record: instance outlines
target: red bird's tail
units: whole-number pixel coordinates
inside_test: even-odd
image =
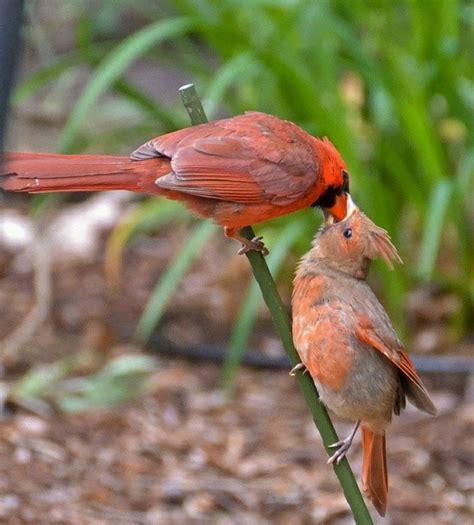
[[[386,459],[385,435],[376,434],[364,427],[362,427],[363,464],[362,471],[362,487],[364,492],[371,500],[376,509],[382,517],[385,515],[387,505],[388,493],[388,479]]]
[[[163,191],[155,184],[156,179],[171,171],[169,159],[165,157],[161,157],[140,161],[136,161],[123,156],[89,155],[68,155],[13,152],[1,154],[0,159],[0,188],[8,191],[33,193],[54,192],[125,190],[138,192],[159,194]]]

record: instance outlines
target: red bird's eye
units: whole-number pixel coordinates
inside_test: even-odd
[[[350,228],[348,228],[343,231],[344,238],[348,239],[352,237],[352,229]]]

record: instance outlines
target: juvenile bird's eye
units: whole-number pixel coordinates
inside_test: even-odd
[[[343,231],[344,238],[348,239],[352,237],[352,229],[350,228],[348,228]]]

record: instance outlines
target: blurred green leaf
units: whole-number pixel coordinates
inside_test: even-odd
[[[80,54],[73,52],[73,53],[56,61],[50,65],[42,68],[22,82],[15,88],[12,98],[12,103],[16,105],[23,102],[38,90],[50,82],[58,78],[63,73],[69,69],[81,64],[82,60]]]
[[[441,240],[442,229],[444,224],[453,187],[452,181],[445,179],[436,184],[429,198],[429,204],[423,234],[420,257],[418,265],[418,274],[424,279],[429,279],[432,277]]]
[[[103,369],[92,375],[85,378],[71,379],[63,382],[58,396],[57,403],[62,410],[69,412],[79,412],[113,407],[131,401],[144,394],[148,390],[150,377],[157,368],[157,361],[149,356],[135,354],[119,356],[106,364]]]
[[[71,358],[66,358],[52,364],[33,368],[14,384],[10,391],[8,396],[11,401],[41,414],[49,414],[52,410],[51,405],[56,406],[65,411],[73,412],[109,408],[132,400],[144,394],[149,386],[149,379],[157,368],[157,361],[153,357],[137,354],[128,354],[119,356],[109,361],[102,369],[88,376],[78,377],[70,377],[82,372],[82,367],[88,360],[87,353],[81,353]]]
[[[44,396],[57,386],[57,384],[71,371],[71,364],[68,360],[33,368],[24,375],[15,385],[11,391],[10,395],[16,398],[27,399],[39,398]]]
[[[173,219],[178,218],[182,221],[188,214],[179,203],[162,198],[153,198],[145,201],[126,215],[114,229],[109,237],[106,247],[105,260],[105,273],[112,284],[116,285],[119,283],[122,267],[123,253],[132,236],[139,232],[146,232],[168,223]]]
[[[212,119],[216,111],[222,103],[225,95],[226,91],[238,84],[246,82],[251,82],[253,72],[257,66],[255,59],[251,54],[244,53],[237,55],[224,64],[216,73],[212,81],[206,91],[205,104],[209,118]]]
[[[72,149],[76,133],[91,108],[97,101],[125,71],[133,62],[152,47],[166,40],[177,37],[190,30],[193,21],[188,17],[177,17],[154,23],[144,28],[125,39],[105,57],[94,73],[93,77],[81,95],[74,108],[62,133],[59,143],[59,150],[66,152]]]
[[[196,228],[183,247],[174,258],[153,291],[141,317],[138,323],[136,331],[136,337],[141,341],[145,341],[149,338],[164,312],[166,306],[182,277],[192,264],[198,254],[209,239],[217,231],[217,227],[210,221],[202,221]]]

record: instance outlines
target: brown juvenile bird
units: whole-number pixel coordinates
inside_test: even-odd
[[[267,252],[259,238],[249,241],[238,234],[241,228],[312,206],[324,207],[337,221],[345,217],[349,181],[344,161],[330,141],[313,137],[291,122],[261,112],[249,112],[233,117],[179,130],[153,139],[141,146],[129,157],[98,155],[63,155],[14,152],[4,154],[0,170],[0,188],[8,191],[37,193],[52,192],[126,190],[164,196],[170,199],[182,201],[197,215],[212,219],[224,228],[225,235],[242,242],[241,254],[251,250]]]
[[[293,369],[306,368],[313,379],[323,403],[340,417],[357,421],[354,429],[347,438],[334,444],[336,451],[328,462],[338,462],[346,455],[359,424],[362,429],[363,462],[362,473],[362,487],[380,514],[385,515],[388,490],[385,439],[385,431],[394,413],[398,415],[405,406],[406,397],[419,409],[435,416],[436,410],[411,360],[398,337],[383,307],[365,280],[372,260],[378,257],[383,258],[390,267],[401,260],[386,231],[377,226],[354,206],[350,200],[348,218],[335,224],[328,220],[314,239],[313,248],[302,258],[296,273],[292,303],[294,344],[303,363]]]

